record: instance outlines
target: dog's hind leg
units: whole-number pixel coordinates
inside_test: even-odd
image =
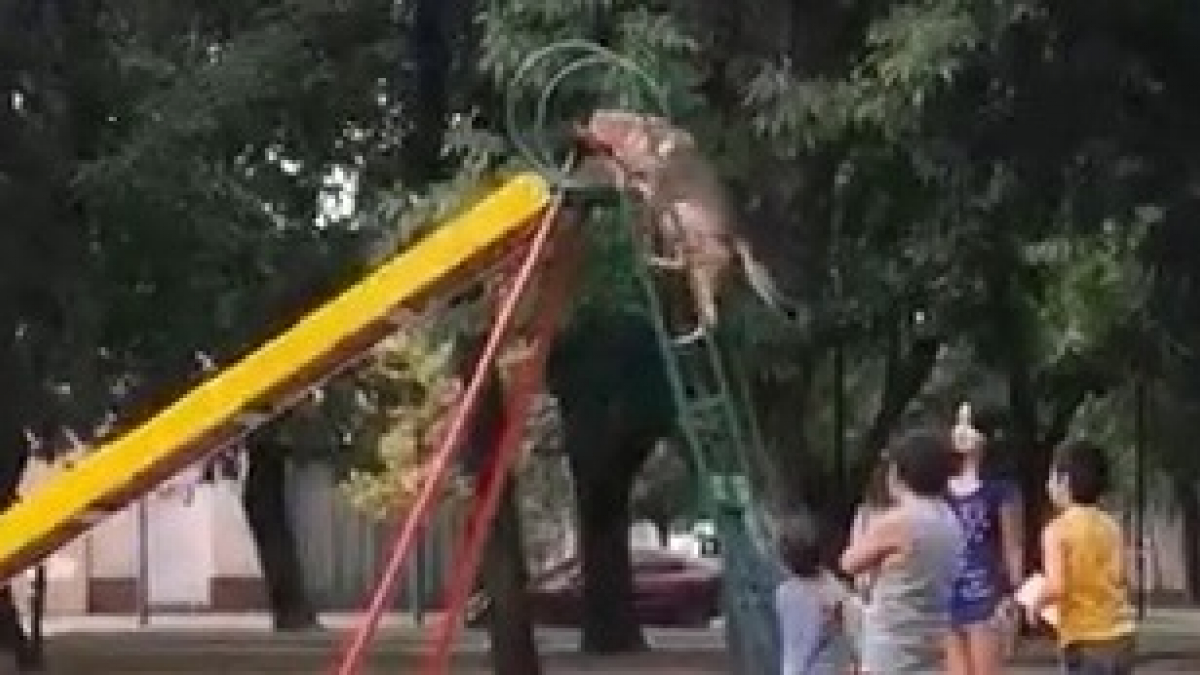
[[[692,343],[703,337],[716,327],[718,319],[718,311],[716,297],[716,286],[713,271],[710,267],[699,265],[693,264],[688,271],[688,281],[697,313],[698,322],[696,328],[690,332],[673,340],[678,345],[684,345]]]

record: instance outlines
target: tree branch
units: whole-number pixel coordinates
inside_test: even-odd
[[[916,338],[906,354],[901,348],[899,330],[893,330],[889,337],[889,345],[883,390],[879,407],[865,436],[859,455],[868,465],[887,441],[888,437],[912,400],[922,389],[934,367],[942,343],[939,338],[932,337]]]
[[[1041,437],[1041,444],[1047,447],[1054,447],[1060,444],[1069,434],[1071,424],[1079,407],[1085,400],[1089,392],[1088,388],[1080,387],[1065,397],[1059,397],[1055,404],[1050,420]]]

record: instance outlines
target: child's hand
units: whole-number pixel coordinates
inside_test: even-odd
[[[1020,605],[1010,596],[1006,596],[998,604],[994,619],[999,625],[1002,643],[1002,649],[1006,657],[1011,657],[1016,653],[1019,641],[1023,616]]]
[[[1029,626],[1034,627],[1040,626],[1043,622],[1041,615],[1041,610],[1037,605],[1037,603],[1029,603],[1031,604],[1021,605],[1024,611],[1025,619]]]

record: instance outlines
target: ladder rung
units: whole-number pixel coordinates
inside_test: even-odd
[[[724,507],[740,507],[750,502],[750,487],[748,477],[739,473],[720,473],[708,476],[709,489],[720,505]]]
[[[726,404],[727,399],[720,396],[711,396],[692,400],[687,403],[687,412],[692,415],[704,413],[719,409]]]

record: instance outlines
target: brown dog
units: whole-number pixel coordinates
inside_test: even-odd
[[[623,110],[596,110],[585,125],[577,126],[574,134],[587,153],[577,174],[636,194],[643,203],[647,233],[660,242],[668,256],[649,256],[653,266],[686,272],[700,322],[695,330],[677,340],[681,344],[695,341],[717,325],[717,298],[732,264],[737,261],[755,293],[771,308],[793,317],[790,306],[739,231],[739,221],[715,168],[699,151],[693,136],[662,118]]]

